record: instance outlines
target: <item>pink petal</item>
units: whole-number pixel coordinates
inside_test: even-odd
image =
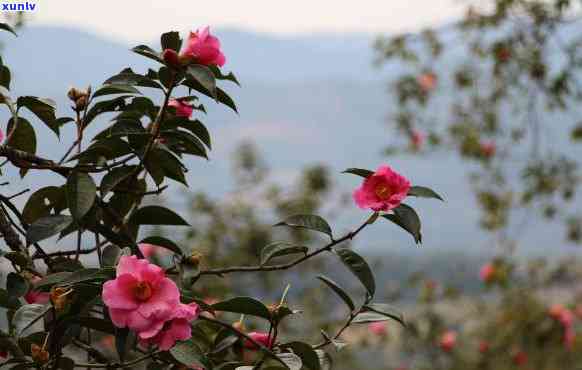
[[[135,277],[129,274],[122,274],[117,279],[108,281],[103,285],[102,299],[106,306],[117,309],[135,309],[139,306],[137,301],[136,301],[133,293],[133,289],[137,283],[137,281]]]
[[[175,283],[168,278],[163,278],[153,289],[152,295],[148,301],[142,303],[138,309],[141,314],[146,317],[149,317],[153,315],[162,315],[179,303],[180,297],[180,293]]]
[[[127,322],[129,314],[131,311],[119,309],[114,309],[110,308],[109,311],[109,315],[113,323],[116,327],[122,328],[127,326]]]

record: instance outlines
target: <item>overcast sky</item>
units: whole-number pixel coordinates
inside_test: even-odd
[[[359,0],[355,1],[341,0],[212,0],[208,1],[192,0],[103,0],[89,1],[67,0],[36,0],[38,10],[33,15],[32,23],[43,24],[71,25],[98,32],[112,38],[134,41],[151,39],[168,29],[185,30],[208,24],[215,27],[228,26],[279,34],[293,34],[315,32],[339,32],[360,31],[377,33],[419,29],[425,26],[441,24],[460,16],[463,6],[464,0]]]

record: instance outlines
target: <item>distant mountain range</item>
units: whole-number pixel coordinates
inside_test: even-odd
[[[398,69],[380,72],[373,67],[373,35],[321,35],[282,38],[236,30],[217,30],[228,59],[225,70],[234,70],[243,87],[227,86],[239,105],[240,116],[206,101],[209,117],[202,117],[214,136],[215,151],[211,153],[211,161],[192,160],[189,179],[194,190],[208,189],[215,196],[224,195],[231,187],[228,158],[236,143],[244,139],[253,139],[267,157],[276,177],[287,182],[304,166],[315,163],[328,164],[337,174],[337,183],[343,191],[350,191],[360,180],[338,173],[348,167],[374,168],[386,160],[380,153],[392,133],[386,122],[392,103],[386,88],[386,74]],[[128,51],[131,46],[72,28],[44,27],[31,27],[20,31],[17,39],[6,33],[0,34],[0,40],[4,45],[2,56],[13,72],[13,91],[15,95],[35,95],[56,99],[60,115],[69,114],[66,93],[70,86],[98,85],[128,65],[137,71],[145,71],[151,64],[145,59]],[[414,183],[433,187],[446,196],[447,203],[431,201],[412,201],[422,215],[426,248],[447,248],[470,251],[486,246],[486,254],[492,253],[493,248],[477,225],[478,211],[466,181],[466,165],[444,155],[427,158],[404,157],[390,160],[394,167],[411,178]],[[357,245],[371,253],[389,250],[405,253],[422,253],[404,233],[389,225],[374,225],[372,229]],[[525,241],[534,250],[556,242],[557,238],[550,227],[538,232],[534,224]],[[38,132],[43,156],[59,157],[64,150],[48,130],[40,128]],[[364,216],[361,211],[355,209],[339,221],[341,229],[346,229]],[[27,183],[32,189],[56,181],[50,174],[39,183]],[[168,202],[178,204],[178,190]],[[7,122],[7,112],[1,112],[0,122]],[[63,134],[65,139],[72,134],[72,128]],[[159,43],[145,41],[157,49]]]

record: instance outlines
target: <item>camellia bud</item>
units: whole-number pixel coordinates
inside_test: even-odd
[[[165,49],[162,54],[162,58],[167,65],[174,67],[179,66],[180,64],[178,53],[175,50],[171,49]]]
[[[198,267],[201,261],[203,256],[200,253],[196,252],[192,252],[191,256],[187,259],[189,265],[190,265],[196,268]]]
[[[242,332],[246,330],[245,329],[244,324],[240,321],[238,321],[234,323],[233,322],[232,327],[235,329]]]
[[[78,98],[84,95],[84,93],[80,90],[73,87],[68,91],[67,95],[71,101],[75,102]]]
[[[86,95],[84,95],[80,97],[75,101],[75,107],[77,111],[83,111],[87,105],[88,100],[88,96]]]
[[[48,351],[42,347],[38,345],[33,343],[31,346],[31,356],[34,361],[38,364],[44,364],[48,362],[50,356]]]
[[[86,90],[81,90],[73,87],[68,91],[67,95],[71,101],[73,101],[75,105],[74,107],[76,111],[81,111],[85,109],[87,105],[90,93],[90,88]]]
[[[60,287],[52,287],[50,294],[50,300],[54,307],[57,312],[63,312],[69,302],[68,295],[74,290]]]

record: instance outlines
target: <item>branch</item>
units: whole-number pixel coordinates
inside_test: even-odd
[[[218,269],[201,270],[197,276],[210,275],[214,275],[221,276],[228,273],[245,272],[272,271],[287,270],[301,263],[326,251],[331,251],[333,247],[345,241],[353,239],[356,236],[369,224],[369,219],[354,231],[349,233],[337,240],[333,240],[323,247],[305,255],[305,256],[299,258],[287,263],[274,265],[264,266],[259,265],[257,266],[242,266]]]

